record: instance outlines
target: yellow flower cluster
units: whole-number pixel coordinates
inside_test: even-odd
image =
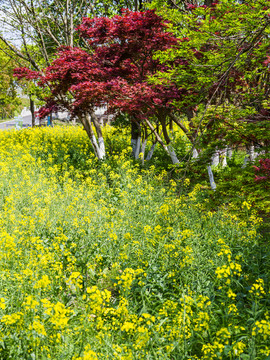
[[[249,291],[250,294],[258,298],[263,297],[265,295],[266,295],[264,288],[264,283],[263,279],[257,279],[255,283],[252,285],[250,290]]]
[[[242,271],[241,265],[237,263],[233,262],[232,262],[228,264],[230,265],[224,265],[216,269],[216,274],[218,279],[227,279],[226,282],[226,284],[230,284],[231,283],[231,279],[230,278],[235,275],[240,276]]]

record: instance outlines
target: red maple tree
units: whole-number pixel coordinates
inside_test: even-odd
[[[174,109],[173,101],[182,100],[185,90],[171,83],[160,85],[151,84],[148,80],[150,75],[168,70],[168,63],[166,66],[154,57],[156,51],[163,51],[178,44],[178,40],[168,29],[168,24],[153,11],[135,12],[124,10],[121,16],[94,18],[84,18],[82,24],[76,29],[88,45],[84,48],[74,48],[64,47],[59,50],[57,58],[41,74],[24,68],[15,70],[15,76],[31,80],[35,78],[40,86],[49,86],[51,95],[46,99],[46,104],[40,111],[40,116],[44,117],[53,110],[66,108],[73,116],[77,116],[83,124],[90,138],[92,138],[91,121],[88,117],[89,113],[94,123],[94,107],[106,104],[108,111],[116,113],[120,112],[129,114],[131,122],[139,129],[142,125],[150,128],[156,139],[167,150],[155,128],[155,122],[161,123],[166,142],[170,142],[166,127],[166,120],[168,113]],[[155,120],[151,125],[150,118]],[[140,131],[137,132],[140,139]]]

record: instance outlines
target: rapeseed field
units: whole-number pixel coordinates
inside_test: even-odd
[[[240,218],[226,209],[208,211],[198,199],[202,190],[199,184],[181,196],[175,191],[177,184],[174,180],[164,181],[165,173],[156,171],[154,166],[143,169],[129,157],[130,151],[126,134],[108,127],[105,131],[106,146],[111,158],[99,163],[94,156],[86,134],[80,127],[56,127],[0,132],[0,321],[0,359],[32,360],[162,359],[209,359],[270,359],[270,334],[269,253],[257,230],[261,220],[246,201],[243,205],[245,216]]]

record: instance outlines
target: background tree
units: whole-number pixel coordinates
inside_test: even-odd
[[[79,40],[74,38],[74,28],[80,22],[83,17],[94,13],[94,3],[83,0],[67,0],[63,1],[55,0],[51,1],[37,0],[3,0],[2,3],[0,22],[2,33],[0,31],[0,38],[4,47],[8,48],[10,54],[23,64],[28,64],[32,69],[39,70],[50,63],[58,47],[64,45],[72,47]],[[32,114],[32,123],[35,124],[35,119],[34,98],[40,95],[40,91],[33,85],[29,93],[30,107]]]
[[[12,117],[14,114],[16,109],[20,103],[20,100],[17,94],[15,81],[13,75],[13,70],[16,65],[14,60],[9,56],[8,49],[2,44],[4,50],[0,51],[0,115],[2,119]]]

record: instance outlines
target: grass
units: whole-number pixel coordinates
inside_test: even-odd
[[[178,182],[174,179],[169,179],[153,165],[143,169],[129,157],[128,139],[124,130],[115,132],[114,128],[105,128],[105,141],[111,155],[109,159],[100,163],[94,157],[88,139],[80,127],[56,127],[28,129],[0,133],[0,231],[1,253],[0,257],[1,283],[0,306],[0,359],[68,359],[73,360],[96,359],[265,359],[270,355],[269,288],[269,252],[267,244],[256,231],[261,225],[261,220],[247,201],[241,203],[241,217],[225,208],[210,209],[206,205],[209,200],[201,184],[189,189],[186,181],[186,192],[177,196]]]

